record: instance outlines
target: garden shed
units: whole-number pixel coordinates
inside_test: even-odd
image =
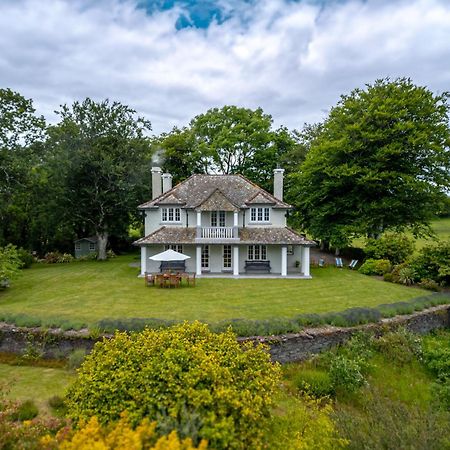
[[[91,237],[87,237],[79,239],[74,242],[74,251],[75,259],[93,253],[97,252],[98,246],[98,241],[96,235]]]

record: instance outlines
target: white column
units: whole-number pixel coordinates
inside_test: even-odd
[[[197,211],[197,221],[196,225],[197,227],[201,227],[201,211]]]
[[[286,276],[287,274],[287,246],[282,246],[281,249],[281,274],[282,276]]]
[[[301,270],[302,268],[303,275],[309,277],[310,275],[310,248],[308,247],[302,247],[302,259]]]
[[[146,271],[147,271],[147,248],[146,246],[142,246],[141,249],[141,275],[144,276]]]
[[[199,276],[201,275],[201,261],[202,251],[202,247],[201,245],[197,245],[196,248],[196,275]]]
[[[234,227],[238,227],[238,211],[234,211],[233,216],[233,225]]]
[[[234,276],[238,276],[239,274],[239,246],[235,245],[233,247],[233,274]]]

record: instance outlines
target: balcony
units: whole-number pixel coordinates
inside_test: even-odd
[[[198,228],[196,242],[211,242],[234,241],[239,241],[237,230],[237,226],[235,229],[232,227],[201,227],[203,228]]]

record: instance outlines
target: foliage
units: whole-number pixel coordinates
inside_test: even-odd
[[[358,270],[361,273],[365,275],[383,275],[391,270],[391,264],[389,260],[381,259],[378,260],[374,259],[367,259],[361,266]]]
[[[328,374],[328,373],[315,369],[310,369],[306,368],[297,372],[293,379],[293,382],[300,391],[317,398],[321,398],[327,396],[333,396],[335,392],[334,387]]]
[[[378,239],[368,239],[364,249],[367,258],[376,259],[383,259],[388,260],[393,264],[399,264],[405,261],[408,257],[412,255],[414,251],[414,241],[404,234],[396,233],[387,233]]]
[[[448,93],[435,95],[425,87],[415,86],[410,79],[400,78],[395,80],[385,79],[378,80],[362,89],[355,89],[348,95],[343,95],[337,105],[333,107],[321,130],[312,142],[305,161],[298,173],[293,174],[291,198],[296,208],[296,216],[302,228],[310,233],[313,238],[329,242],[334,246],[341,247],[348,245],[354,236],[368,236],[375,237],[387,230],[399,231],[409,228],[418,233],[426,231],[443,191],[448,187],[450,177],[449,130],[449,114]]]
[[[192,324],[187,323],[158,331],[146,330],[138,334],[116,333],[113,339],[97,343],[79,370],[79,376],[68,392],[68,407],[70,416],[77,421],[96,415],[103,424],[119,419],[121,411],[127,411],[132,424],[136,425],[145,417],[158,421],[158,431],[162,433],[175,430],[183,437],[192,437],[196,443],[205,438],[213,448],[247,448],[250,444],[257,447],[263,438],[263,431],[270,415],[273,394],[279,378],[279,368],[271,363],[269,356],[262,346],[254,347],[252,343],[239,344],[231,330],[221,334],[213,334],[206,326],[197,322]]]
[[[38,416],[39,412],[38,408],[32,400],[27,400],[19,404],[17,408],[13,414],[11,414],[11,419],[13,420],[26,421],[31,420]]]
[[[279,413],[275,415],[271,422],[271,426],[269,430],[269,439],[268,448],[275,450],[311,450],[315,449],[328,450],[334,450],[346,448],[348,441],[340,437],[337,431],[336,426],[331,418],[333,409],[331,403],[316,399],[307,394],[303,394],[297,397],[293,397],[291,400],[284,408],[283,414]]]
[[[415,277],[417,280],[430,279],[443,284],[446,285],[450,284],[450,240],[445,241],[439,241],[434,244],[426,246],[420,250],[418,256],[413,259],[410,264],[415,273]]]
[[[9,280],[16,278],[20,273],[20,269],[23,263],[20,258],[19,253],[16,247],[10,244],[5,247],[0,248],[0,288],[9,286]]]
[[[439,284],[435,281],[430,279],[422,279],[418,284],[418,285],[420,288],[428,290],[437,292],[441,290],[441,288]]]
[[[84,361],[86,357],[87,353],[85,349],[75,349],[69,356],[67,360],[67,367],[70,369],[77,369],[81,366]]]
[[[413,284],[416,277],[416,274],[413,268],[409,266],[405,266],[401,268],[400,268],[398,272],[398,281],[396,282],[409,286]]]
[[[357,359],[351,359],[342,355],[337,355],[332,359],[329,371],[331,381],[335,389],[345,392],[354,392],[366,383],[366,379],[362,373],[362,369]]]
[[[404,328],[400,328],[394,332],[388,332],[375,341],[376,349],[386,357],[386,359],[400,365],[410,364],[415,358],[421,358],[422,352],[422,348],[421,339]]]
[[[29,268],[30,268],[34,260],[33,256],[30,252],[23,248],[18,248],[17,250],[18,256],[22,263],[22,269]]]
[[[101,425],[95,416],[90,419],[83,427],[73,433],[66,433],[62,440],[60,435],[54,440],[49,436],[43,439],[43,443],[47,445],[59,441],[58,449],[63,450],[149,450],[206,450],[207,446],[206,440],[201,442],[198,447],[193,445],[192,440],[188,438],[181,440],[175,430],[167,435],[159,437],[156,432],[156,423],[151,423],[148,419],[144,419],[134,430],[127,418],[125,413],[117,423],[113,423],[107,427]]]

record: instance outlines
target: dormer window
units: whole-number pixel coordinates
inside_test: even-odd
[[[161,218],[162,222],[179,222],[181,221],[181,217],[180,208],[174,207],[169,207],[165,208],[161,208]]]
[[[252,207],[250,211],[250,221],[253,222],[269,222],[270,220],[270,208],[268,207]]]

